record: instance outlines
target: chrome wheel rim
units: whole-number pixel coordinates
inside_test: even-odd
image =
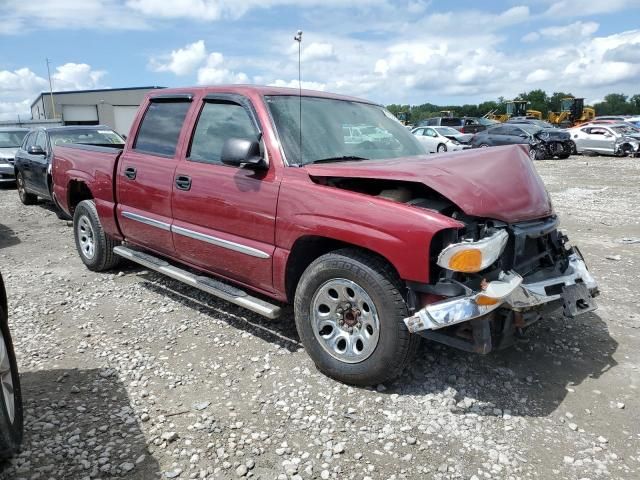
[[[90,260],[95,256],[95,234],[90,221],[86,215],[82,215],[78,221],[76,232],[81,253],[86,258]]]
[[[536,150],[532,148],[531,148],[529,152],[529,155],[531,160],[535,160],[536,158]]]
[[[14,389],[12,376],[11,365],[9,354],[2,332],[0,330],[0,383],[8,416],[11,424],[14,424],[15,414],[15,408]]]
[[[345,363],[358,363],[364,361],[374,352],[379,340],[380,329],[379,316],[372,300],[365,290],[356,283],[348,279],[339,278],[326,281],[318,288],[311,301],[310,311],[315,338],[325,351],[334,358]]]

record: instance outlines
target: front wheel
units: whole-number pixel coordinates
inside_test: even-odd
[[[6,314],[0,305],[0,458],[7,458],[17,451],[21,443],[23,435],[23,409],[17,364],[11,337],[8,326]]]
[[[16,180],[19,197],[21,201],[24,205],[33,205],[37,203],[37,195],[32,194],[27,192],[23,172],[18,171],[16,176]]]
[[[80,258],[88,269],[94,271],[102,271],[110,269],[116,266],[119,262],[120,258],[113,252],[113,248],[121,243],[106,234],[103,229],[93,200],[84,200],[79,203],[75,209],[73,221],[75,242]]]
[[[400,292],[400,281],[391,267],[381,259],[353,249],[344,249],[324,255],[315,260],[304,272],[296,290],[294,304],[296,325],[303,345],[319,370],[331,377],[345,383],[364,386],[387,382],[400,375],[418,345],[419,337],[409,333],[403,321],[408,314],[406,304]]]
[[[530,147],[529,154],[530,159],[533,160],[542,160],[546,157],[545,156],[544,152],[540,149],[535,147]]]
[[[448,151],[446,145],[442,144],[439,144],[437,147],[437,152],[440,153]]]

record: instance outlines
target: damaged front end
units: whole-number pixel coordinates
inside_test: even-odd
[[[640,140],[633,137],[623,136],[616,140],[614,148],[614,155],[619,156],[627,156],[636,157],[640,156]]]
[[[578,249],[569,245],[567,237],[557,230],[557,218],[553,216],[543,220],[511,224],[489,220],[481,221],[469,220],[464,231],[444,231],[432,246],[432,269],[436,272],[437,280],[430,284],[409,284],[410,303],[415,307],[413,315],[404,320],[410,332],[465,350],[483,353],[512,344],[515,337],[547,313],[562,307],[566,316],[573,317],[594,310],[596,306],[594,298],[598,293],[597,284],[589,272]]]

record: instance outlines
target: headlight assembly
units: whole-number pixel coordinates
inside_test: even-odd
[[[452,244],[443,249],[438,257],[437,264],[443,268],[450,270],[467,273],[479,272],[494,263],[502,253],[508,239],[508,233],[504,230],[500,230],[489,236],[476,241],[468,241]]]

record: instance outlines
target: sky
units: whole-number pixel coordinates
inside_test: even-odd
[[[299,28],[302,32],[302,87],[352,95],[387,104],[460,104],[515,97],[520,92],[541,88],[549,92],[562,91],[586,98],[588,103],[598,102],[608,93],[640,94],[640,0],[456,0],[0,0],[0,120],[30,117],[30,105],[41,91],[49,91],[45,58],[50,58],[53,90],[65,90],[145,86],[186,86],[200,84],[247,83],[298,86],[298,45],[293,38]]]

